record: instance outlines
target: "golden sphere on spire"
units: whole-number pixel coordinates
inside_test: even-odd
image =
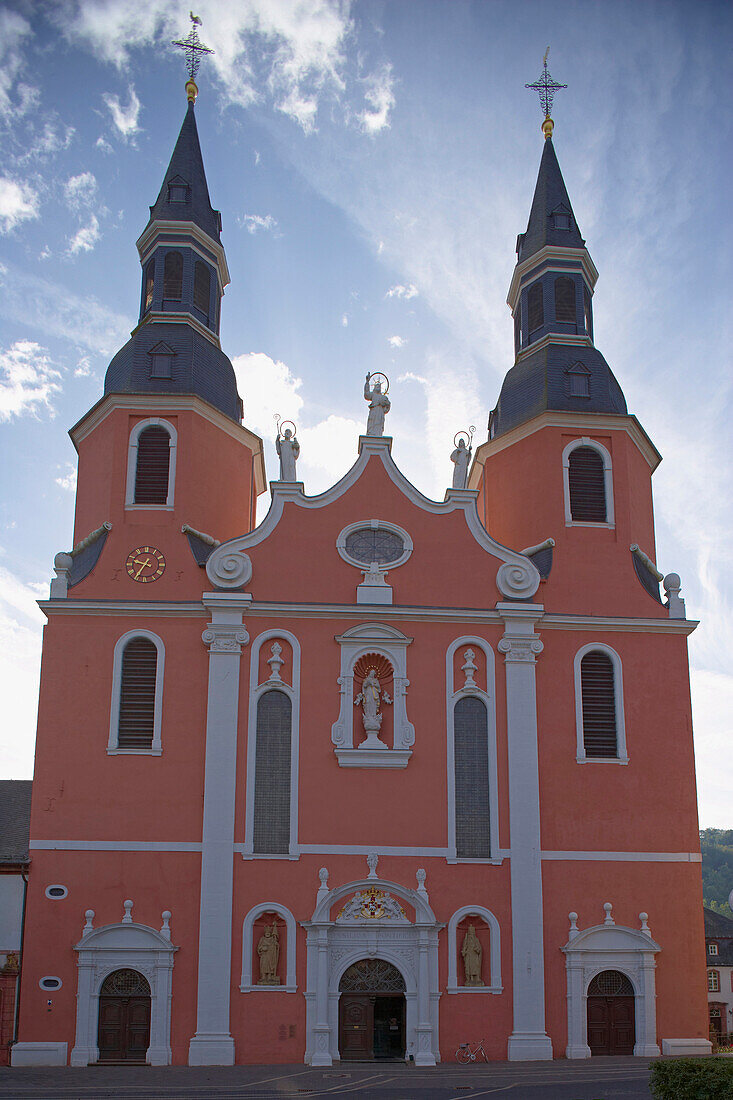
[[[552,119],[548,115],[544,120],[541,128],[546,140],[552,137],[554,127],[554,123]]]
[[[186,83],[185,88],[186,86],[187,97],[189,102],[195,102],[198,92],[198,88],[193,79],[189,79]]]

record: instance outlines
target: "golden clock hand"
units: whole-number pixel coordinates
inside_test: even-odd
[[[137,572],[134,576],[134,579],[138,579],[143,569],[151,564],[149,558],[147,558],[142,561],[139,559],[134,559],[134,564],[140,566]]]

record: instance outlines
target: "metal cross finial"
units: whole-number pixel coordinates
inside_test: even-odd
[[[211,54],[215,52],[201,43],[198,37],[198,28],[201,24],[202,20],[191,11],[190,16],[192,24],[187,38],[183,40],[175,40],[171,43],[186,50],[186,60],[190,80],[194,82],[200,65],[201,55],[206,54]]]
[[[538,91],[541,105],[546,118],[550,118],[555,90],[567,88],[567,85],[558,83],[553,80],[548,71],[547,64],[547,59],[549,52],[549,45],[543,57],[543,71],[539,79],[535,82],[531,84],[525,84],[525,88],[532,89]]]

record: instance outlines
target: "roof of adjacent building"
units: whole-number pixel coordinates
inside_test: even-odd
[[[578,227],[553,145],[552,138],[547,138],[545,142],[528,223],[525,233],[519,236],[517,246],[518,262],[524,261],[547,245],[582,248],[585,244]],[[570,230],[554,228],[554,212],[567,212],[570,216]]]
[[[211,205],[195,118],[194,102],[190,102],[156,202],[150,209],[149,226],[154,220],[192,221],[217,242],[220,240],[221,216]],[[185,183],[190,189],[190,202],[182,203],[169,201],[169,185],[172,181]]]
[[[717,955],[711,955],[707,950],[707,966],[733,966],[733,921],[724,915],[704,907],[705,936],[707,941],[714,940],[718,945],[718,951]]]
[[[28,863],[29,858],[29,841],[32,780],[0,780],[0,865]]]

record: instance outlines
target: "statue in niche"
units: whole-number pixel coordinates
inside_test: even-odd
[[[260,969],[260,978],[258,984],[265,985],[280,985],[280,979],[277,975],[280,949],[277,923],[274,918],[272,925],[265,925],[264,932],[259,941],[257,947]]]
[[[297,482],[296,463],[300,453],[300,445],[294,433],[294,429],[286,427],[281,435],[279,429],[275,443],[276,450],[280,461],[280,481],[287,482]]]
[[[457,489],[465,489],[466,487],[469,466],[472,452],[472,448],[469,444],[468,448],[465,441],[462,436],[458,440],[457,446],[452,452],[451,457],[454,467],[452,482],[452,488]]]
[[[383,436],[385,417],[390,410],[391,404],[387,395],[388,383],[383,393],[381,378],[386,376],[375,377],[375,382],[370,390],[370,381],[372,374],[367,372],[364,387],[364,399],[370,402],[366,432],[366,436]]]
[[[472,923],[464,937],[461,952],[464,968],[464,985],[469,986],[483,986],[484,983],[481,978],[482,953],[482,947],[475,932],[475,928]]]
[[[389,695],[381,690],[381,685],[374,668],[370,668],[362,683],[361,690],[354,700],[356,706],[362,705],[364,728],[368,739],[359,747],[370,748],[386,748],[385,744],[379,740],[378,734],[382,723],[383,716],[380,710],[380,700],[390,704],[392,701]]]

